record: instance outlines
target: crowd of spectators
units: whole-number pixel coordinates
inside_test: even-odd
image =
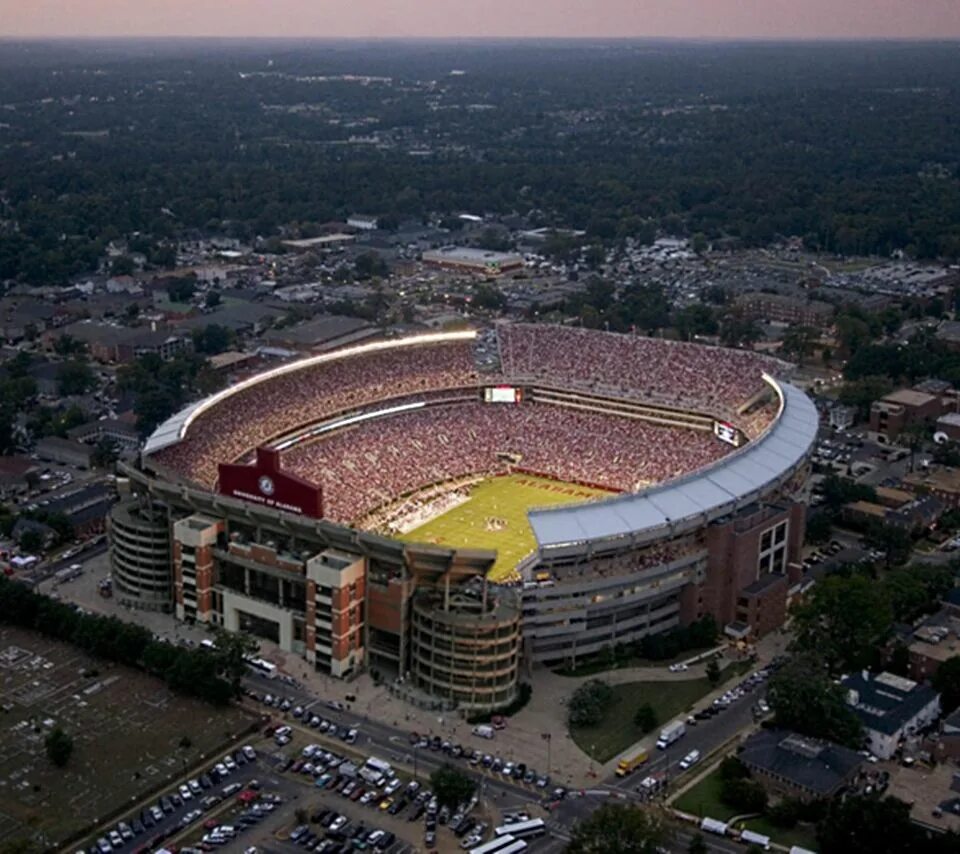
[[[504,374],[515,381],[542,381],[656,403],[681,404],[709,414],[731,414],[766,388],[761,373],[778,374],[785,366],[777,360],[753,352],[638,336],[610,333],[586,328],[544,324],[503,324],[497,325],[501,366]]]
[[[350,427],[311,444],[295,446],[282,455],[283,468],[323,487],[326,517],[347,524],[415,489],[472,474],[492,475],[509,470],[514,463],[524,470],[621,492],[684,474],[718,459],[730,450],[706,431],[658,426],[635,420],[546,404],[486,404],[479,402],[448,406],[436,406]]]
[[[457,341],[375,352],[305,367],[252,385],[229,396],[198,416],[191,425],[184,440],[157,452],[156,461],[207,487],[216,483],[218,462],[234,462],[255,448],[298,428],[365,404],[435,390],[475,385],[478,381],[471,342]]]

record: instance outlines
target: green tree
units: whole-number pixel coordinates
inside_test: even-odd
[[[784,336],[782,345],[784,352],[794,358],[801,367],[807,358],[812,354],[819,337],[817,330],[809,326],[795,325],[789,328]]]
[[[706,667],[706,675],[711,685],[716,685],[719,683],[721,675],[719,665],[715,657],[709,660]]]
[[[601,680],[595,679],[582,684],[575,690],[568,704],[568,718],[570,726],[581,727],[595,726],[601,722],[605,713],[613,700],[613,692],[610,686]]]
[[[227,631],[219,628],[215,634],[215,649],[212,653],[217,662],[217,673],[224,677],[234,690],[235,694],[239,695],[241,688],[241,681],[247,672],[246,659],[255,655],[259,650],[259,644],[256,639],[242,632]]]
[[[891,379],[885,376],[877,376],[873,375],[847,381],[839,388],[838,399],[842,404],[857,407],[857,420],[866,420],[869,416],[870,406],[874,401],[882,398],[893,390],[894,385]]]
[[[40,533],[35,530],[30,529],[23,531],[19,538],[19,546],[24,552],[31,553],[38,553],[43,547],[43,539]]]
[[[767,794],[760,782],[747,778],[727,778],[721,780],[720,793],[720,799],[728,806],[744,813],[762,813],[766,807],[767,801]]]
[[[94,466],[98,468],[110,468],[116,461],[119,457],[119,452],[117,444],[114,440],[108,437],[104,437],[99,440],[96,445],[91,460]]]
[[[827,815],[817,826],[818,850],[824,854],[875,854],[879,852],[904,852],[916,850],[921,840],[920,835],[910,819],[910,807],[904,802],[892,797],[881,798],[862,796],[837,799],[831,802]],[[921,845],[920,850],[930,850],[925,846]]]
[[[135,271],[136,267],[133,258],[124,254],[113,259],[111,263],[111,274],[114,276],[123,276],[132,275]]]
[[[909,559],[913,546],[913,541],[909,532],[901,526],[874,520],[867,527],[864,533],[863,542],[866,547],[880,551],[883,555],[884,564],[888,568],[905,563]]]
[[[72,737],[63,730],[60,726],[56,726],[47,736],[45,740],[45,749],[48,757],[51,762],[58,767],[64,767],[68,762],[73,751],[74,744]]]
[[[831,517],[826,512],[813,514],[808,518],[806,528],[806,541],[811,544],[818,545],[827,542],[831,537],[833,530]]]
[[[658,717],[654,708],[648,703],[638,707],[634,717],[634,724],[645,734],[654,730],[659,725]]]
[[[476,787],[474,780],[464,772],[448,764],[444,764],[433,772],[430,777],[431,787],[439,804],[447,806],[453,811],[458,805],[468,802]]]
[[[661,820],[651,812],[640,807],[616,804],[607,802],[592,813],[590,817],[576,824],[565,854],[609,854],[614,851],[623,854],[656,854],[666,839],[667,835]]]
[[[954,656],[940,664],[931,681],[933,686],[941,695],[941,707],[946,714],[960,707],[960,656]]]
[[[170,301],[176,303],[185,303],[190,301],[196,292],[196,278],[192,276],[172,278],[167,287],[167,293]]]
[[[220,291],[212,289],[206,292],[204,300],[206,308],[217,308],[222,302],[222,297]]]
[[[847,704],[842,687],[833,681],[823,660],[816,655],[807,653],[792,656],[788,661],[769,681],[768,699],[775,714],[775,725],[813,737],[825,739],[856,748],[860,746],[862,739],[862,728],[859,720]]]
[[[77,360],[62,362],[57,371],[58,386],[60,394],[65,396],[72,395],[80,395],[84,394],[96,385],[96,378],[90,366],[85,362]]]
[[[794,611],[795,645],[800,651],[815,652],[823,657],[831,673],[862,669],[876,663],[878,650],[891,630],[893,618],[892,609],[885,590],[872,580],[862,575],[843,576],[835,574],[823,579],[816,585],[810,598]]]

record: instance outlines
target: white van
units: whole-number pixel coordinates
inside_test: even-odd
[[[472,733],[477,736],[488,739],[494,739],[495,731],[492,726],[486,725],[478,725],[473,728]]]

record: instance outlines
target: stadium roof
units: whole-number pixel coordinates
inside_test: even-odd
[[[585,546],[605,550],[622,546],[622,541],[639,544],[671,532],[675,534],[721,517],[749,504],[765,493],[785,482],[805,460],[816,438],[818,426],[818,414],[814,405],[800,389],[765,376],[766,381],[778,392],[782,411],[765,434],[707,468],[640,492],[585,504],[569,505],[554,509],[531,510],[528,517],[542,554],[555,556],[582,552]]]

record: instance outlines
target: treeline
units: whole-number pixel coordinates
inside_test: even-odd
[[[174,691],[218,705],[226,705],[235,694],[235,688],[222,657],[205,649],[190,649],[155,639],[149,629],[111,617],[81,613],[71,606],[34,592],[24,585],[0,576],[0,623],[36,631],[46,636],[75,645],[94,656],[143,671],[161,679]]]
[[[625,43],[597,47],[513,45],[381,51],[364,45],[330,51],[293,47],[269,58],[272,70],[259,76],[237,73],[266,65],[256,46],[213,51],[201,46],[175,54],[104,56],[92,48],[35,63],[21,45],[0,46],[0,101],[6,105],[3,156],[0,160],[0,277],[47,284],[96,268],[110,240],[138,235],[132,247],[156,267],[171,264],[173,240],[217,232],[246,240],[277,235],[293,223],[320,223],[368,210],[394,222],[472,210],[525,217],[530,224],[583,227],[591,240],[610,241],[664,230],[760,247],[783,235],[799,235],[810,249],[840,254],[887,254],[899,248],[918,258],[960,257],[960,183],[957,168],[958,97],[953,46],[724,47],[681,45],[649,52]],[[364,86],[314,77],[375,70],[393,79]],[[377,146],[349,144],[358,122],[383,142]],[[465,64],[471,73],[451,79],[448,70]],[[420,147],[430,156],[410,157]]]

